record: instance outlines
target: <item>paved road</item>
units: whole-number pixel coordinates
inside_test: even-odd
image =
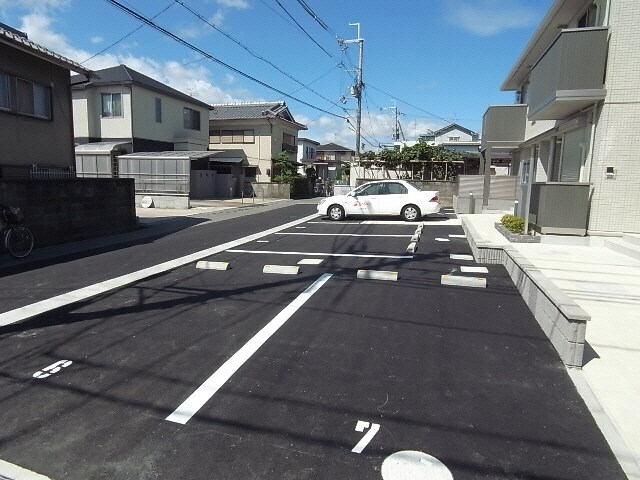
[[[0,284],[17,295],[32,282],[28,301],[34,301],[238,239],[244,239],[203,259],[230,263],[230,270],[199,270],[192,261],[81,302],[0,329],[0,458],[57,479],[213,479],[520,479],[625,478],[559,360],[501,266],[488,266],[487,289],[440,285],[441,274],[461,275],[460,266],[474,263],[450,258],[450,254],[470,254],[468,246],[456,221],[445,217],[427,223],[414,256],[405,252],[416,225],[393,223],[328,222],[313,218],[279,231],[277,226],[313,213],[306,205],[214,224],[205,223],[154,241],[5,277]],[[358,269],[397,271],[398,281],[356,279]],[[264,274],[264,265],[299,266],[298,275]],[[22,298],[2,303],[5,311],[26,304]],[[300,260],[315,260],[322,263],[297,265]]]

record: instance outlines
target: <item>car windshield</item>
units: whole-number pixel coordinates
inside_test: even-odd
[[[362,191],[366,189],[370,184],[364,184],[360,186],[351,191],[350,193],[354,195],[358,195],[362,193]]]

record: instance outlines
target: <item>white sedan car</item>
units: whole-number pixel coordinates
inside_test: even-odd
[[[323,198],[317,206],[318,212],[322,215],[327,215],[332,220],[338,221],[352,215],[372,215],[401,216],[404,221],[419,221],[423,215],[438,213],[440,209],[438,191],[426,191],[421,189],[419,185],[413,182],[404,180],[382,180],[365,183],[345,195],[339,195]]]

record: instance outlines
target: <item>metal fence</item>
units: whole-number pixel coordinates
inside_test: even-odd
[[[73,167],[69,167],[68,169],[55,168],[43,167],[38,167],[37,165],[33,165],[29,172],[29,177],[35,179],[57,179],[76,178],[76,173]]]
[[[119,158],[119,178],[133,178],[135,183],[135,192],[149,194],[155,193],[166,194],[180,194],[182,195],[190,193],[190,159],[149,159],[127,158]]]

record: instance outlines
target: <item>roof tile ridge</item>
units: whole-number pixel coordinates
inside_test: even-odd
[[[220,103],[216,103],[210,104],[213,106],[265,106],[269,105],[271,106],[278,105],[280,102],[272,101],[259,101],[255,102],[234,102]]]

